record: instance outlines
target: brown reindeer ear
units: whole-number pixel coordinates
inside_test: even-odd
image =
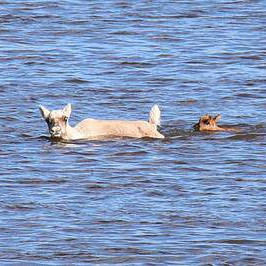
[[[50,113],[50,111],[46,108],[43,106],[39,106],[39,109],[42,115],[45,120],[47,119]]]
[[[217,123],[221,118],[221,114],[218,114],[218,115],[214,117],[214,119]]]
[[[199,121],[199,123],[208,124],[209,124],[211,118],[210,115],[206,114],[207,115],[202,116]]]

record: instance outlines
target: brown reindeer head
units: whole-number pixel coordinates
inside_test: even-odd
[[[49,132],[50,133],[52,138],[62,138],[66,133],[66,129],[68,124],[68,120],[70,116],[71,112],[71,106],[72,105],[68,104],[63,109],[50,111],[46,108],[42,106],[39,107],[40,111],[48,126]]]
[[[194,129],[198,131],[209,131],[224,130],[218,126],[217,123],[221,118],[221,116],[220,114],[214,117],[211,116],[207,114],[201,117],[200,118],[198,123],[194,125]]]

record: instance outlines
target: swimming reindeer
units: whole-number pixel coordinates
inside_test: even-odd
[[[158,106],[154,105],[151,109],[149,114],[149,118],[148,122],[139,120],[140,121],[112,120],[98,120],[89,118],[81,121],[75,127],[71,127],[68,122],[72,109],[71,104],[67,104],[63,109],[50,111],[46,108],[42,106],[39,107],[40,111],[48,126],[50,134],[52,138],[67,140],[88,139],[106,138],[117,137],[126,137],[141,138],[145,137],[161,139],[165,137],[157,131],[157,128],[160,124],[160,111]]]
[[[227,126],[218,126],[217,123],[221,118],[221,116],[220,114],[216,116],[212,117],[212,116],[207,114],[201,117],[200,116],[199,122],[195,124],[193,128],[197,131],[233,131],[238,132],[239,130],[235,128]]]

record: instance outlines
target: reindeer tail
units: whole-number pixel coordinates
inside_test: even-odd
[[[160,126],[160,119],[161,113],[159,108],[158,105],[154,105],[151,109],[149,115],[149,123],[153,124],[157,126]]]

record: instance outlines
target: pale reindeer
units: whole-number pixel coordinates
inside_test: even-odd
[[[149,114],[149,118],[148,122],[139,120],[140,121],[112,120],[98,120],[89,118],[81,121],[75,127],[71,127],[68,122],[71,112],[71,105],[67,104],[63,109],[50,111],[46,108],[42,106],[39,107],[41,113],[43,117],[47,123],[51,137],[53,138],[65,140],[92,139],[103,138],[121,137],[144,138],[144,137],[161,139],[165,137],[157,131],[157,128],[160,124],[160,111],[158,106],[154,105],[151,109]]]
[[[200,116],[199,122],[194,125],[194,129],[198,131],[230,131],[239,132],[239,129],[233,127],[227,126],[221,126],[217,125],[217,122],[221,119],[221,115],[220,114],[216,116],[212,117],[213,116],[207,114],[201,117]]]

